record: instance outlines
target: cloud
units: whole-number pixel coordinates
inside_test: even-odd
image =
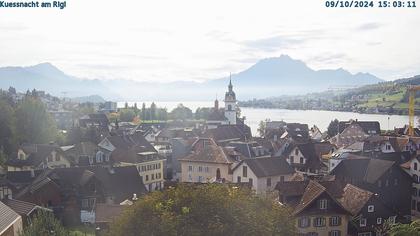
[[[369,23],[363,24],[357,27],[356,30],[361,31],[366,31],[375,30],[384,26],[384,24],[376,22],[373,22]]]
[[[351,59],[347,54],[343,53],[324,53],[324,54],[313,57],[309,59],[309,61],[324,64],[334,64],[346,62],[351,61]]]
[[[274,36],[272,37],[265,38],[254,40],[250,40],[242,42],[242,44],[249,48],[263,51],[267,52],[271,52],[275,51],[279,49],[283,49],[288,48],[295,45],[301,44],[306,40],[292,37],[284,36]]]

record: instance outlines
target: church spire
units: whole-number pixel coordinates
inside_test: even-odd
[[[231,82],[231,72],[230,74],[230,80],[228,88],[229,88],[229,92],[232,92],[233,88],[233,86]]]

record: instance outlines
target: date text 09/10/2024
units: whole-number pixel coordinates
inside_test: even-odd
[[[416,8],[416,1],[414,0],[396,0],[392,1],[386,0],[377,1],[355,0],[328,0],[326,1],[325,2],[325,6],[329,8],[371,8],[375,7],[382,8]]]
[[[50,2],[46,1],[42,2],[37,1],[19,2],[14,2],[0,1],[0,8],[57,8],[62,9],[66,8],[66,1],[54,1]]]

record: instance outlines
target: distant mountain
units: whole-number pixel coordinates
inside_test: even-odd
[[[138,82],[126,80],[90,80],[77,78],[66,74],[49,63],[44,63],[29,67],[6,67],[0,68],[0,88],[6,89],[11,85],[19,91],[24,91],[35,88],[40,90],[44,90],[56,96],[78,97],[96,94],[106,99],[136,101],[154,101],[211,100],[215,98],[217,93],[221,98],[227,88],[229,78],[216,79],[201,83],[183,81],[168,83]],[[232,76],[233,85],[239,99],[243,100],[255,98],[263,98],[273,96],[301,94],[323,91],[331,87],[349,86],[353,87],[382,82],[384,81],[368,73],[362,73],[352,74],[342,68],[335,70],[314,70],[308,67],[304,62],[283,55],[278,57],[261,60],[249,68]]]

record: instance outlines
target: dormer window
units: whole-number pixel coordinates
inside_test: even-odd
[[[365,227],[367,224],[367,219],[365,218],[361,218],[360,221],[360,227]]]
[[[327,209],[328,200],[326,199],[323,199],[319,200],[319,209]]]
[[[368,208],[368,212],[374,212],[374,205],[369,205]]]

